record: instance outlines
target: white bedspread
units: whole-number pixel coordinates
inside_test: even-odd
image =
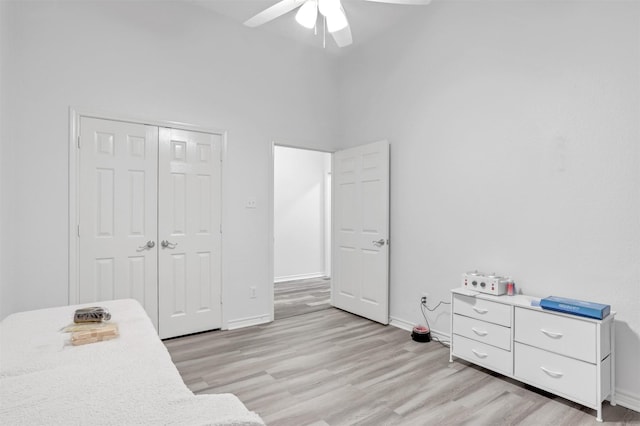
[[[248,410],[233,394],[195,395],[186,387],[141,305],[133,300],[117,300],[84,305],[70,306],[18,313],[5,318],[0,324],[0,424],[17,425],[240,425],[252,426],[264,424],[258,415]],[[68,334],[59,332],[61,328],[71,323],[76,308],[91,305],[107,306],[119,328],[120,336],[112,340],[79,346],[70,346]]]

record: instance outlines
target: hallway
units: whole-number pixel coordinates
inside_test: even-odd
[[[274,319],[276,320],[305,314],[330,308],[331,282],[329,277],[315,278],[274,283]]]

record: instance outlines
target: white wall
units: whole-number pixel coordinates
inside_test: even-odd
[[[0,86],[2,93],[1,133],[0,254],[0,318],[15,311],[67,303],[68,109],[69,105],[127,115],[179,121],[229,130],[228,153],[224,168],[224,249],[225,315],[239,321],[268,316],[270,270],[267,203],[271,141],[293,141],[305,147],[335,149],[322,143],[341,139],[344,147],[386,138],[391,141],[391,233],[391,317],[408,322],[419,322],[418,297],[427,290],[433,300],[446,299],[463,271],[473,268],[512,274],[523,291],[538,296],[553,294],[610,303],[617,312],[617,386],[622,397],[640,399],[640,216],[640,2],[435,2],[419,10],[394,33],[353,48],[337,66],[323,52],[243,28],[182,2],[0,2],[0,6],[2,29]],[[432,318],[434,328],[448,333],[448,311]],[[257,210],[243,208],[249,197],[258,199]],[[258,287],[257,299],[249,299],[249,286]]]
[[[4,7],[0,3],[0,318],[3,318],[4,305],[6,304],[6,299],[3,295],[4,291],[3,286],[3,265],[2,261],[3,257],[2,253],[3,249],[4,233],[3,235],[4,226],[2,218],[5,216],[5,205],[4,198],[6,182],[2,171],[4,165],[3,154],[4,150],[2,141],[6,139],[5,134],[4,117],[7,110],[5,100],[5,96],[2,96],[6,89],[5,73],[6,61],[3,60],[8,51],[8,22]]]
[[[331,59],[322,50],[299,46],[288,40],[243,27],[184,2],[0,2],[3,15],[2,102],[11,107],[2,113],[2,201],[1,318],[13,312],[68,303],[68,119],[70,106],[125,116],[184,122],[228,131],[228,149],[223,168],[223,248],[224,316],[235,325],[268,319],[271,312],[269,288],[272,277],[270,256],[268,194],[271,169],[271,144],[273,140],[294,140],[307,147],[322,148],[322,142],[335,140],[332,109],[336,87]],[[257,209],[244,209],[247,198],[257,199]],[[251,286],[257,287],[256,299],[249,298]]]
[[[325,276],[325,194],[327,190],[325,183],[326,176],[329,171],[326,166],[330,164],[327,160],[330,154],[321,152],[276,146],[274,152],[274,280],[279,281]]]
[[[420,322],[419,297],[423,291],[431,294],[431,303],[449,299],[449,289],[458,286],[462,271],[474,269],[513,275],[521,291],[538,296],[566,296],[611,304],[617,315],[617,389],[624,400],[634,400],[640,410],[640,140],[640,2],[435,2],[419,11],[394,32],[359,47],[340,63],[341,138],[350,145],[385,138],[391,142],[391,315],[396,321]],[[448,333],[450,312],[445,308],[431,318],[433,328]]]

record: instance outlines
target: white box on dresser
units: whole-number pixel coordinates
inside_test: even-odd
[[[602,320],[591,319],[542,309],[530,304],[535,298],[523,295],[509,296],[496,296],[479,293],[462,288],[452,289],[452,304],[450,362],[457,357],[597,410],[597,420],[602,422],[602,403],[606,398],[615,406],[614,375],[614,312]]]

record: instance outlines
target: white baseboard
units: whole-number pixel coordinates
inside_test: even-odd
[[[315,273],[304,274],[292,275],[286,276],[274,277],[274,282],[278,283],[281,282],[291,281],[304,279],[321,278],[326,276],[325,272],[317,272]]]
[[[411,323],[402,319],[394,317],[390,317],[389,325],[411,332],[416,324],[415,323]],[[450,335],[437,330],[430,329],[432,336],[438,338],[442,342],[450,342]]]
[[[271,322],[271,316],[268,314],[265,314],[257,316],[230,320],[227,323],[226,330],[232,330],[247,327],[263,324]]]
[[[616,400],[616,404],[635,411],[640,413],[640,395],[636,395],[632,393],[625,391],[616,389],[615,400]]]
[[[404,320],[398,318],[392,317],[390,317],[390,320],[389,325],[408,331],[412,331],[412,330],[415,325],[415,323],[410,323]]]

